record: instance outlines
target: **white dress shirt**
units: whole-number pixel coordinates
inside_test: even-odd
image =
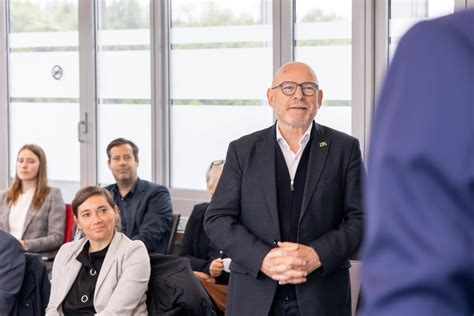
[[[281,133],[279,127],[279,123],[277,123],[276,134],[276,138],[284,157],[289,173],[291,181],[291,187],[293,188],[294,179],[297,169],[297,168],[302,156],[302,154],[310,138],[310,135],[313,124],[312,121],[310,125],[307,129],[301,138],[299,142],[299,150],[295,153],[293,152]]]
[[[21,240],[25,221],[27,212],[30,207],[35,190],[35,188],[32,188],[27,191],[19,195],[18,199],[17,199],[16,203],[11,206],[9,216],[9,222],[10,232],[13,236],[19,240]]]

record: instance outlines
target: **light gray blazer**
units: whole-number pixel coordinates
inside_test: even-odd
[[[46,197],[41,208],[37,209],[31,205],[27,212],[23,228],[22,239],[27,241],[27,247],[26,251],[31,252],[38,253],[44,256],[50,256],[55,254],[64,241],[64,237],[66,214],[65,204],[60,191],[58,188],[51,188],[50,192]],[[11,206],[6,203],[5,196],[5,192],[0,192],[0,229],[10,232],[9,221]]]
[[[97,315],[147,315],[146,298],[146,293],[150,276],[150,261],[147,250],[143,242],[137,240],[133,241],[121,233],[115,232],[99,273],[94,294],[94,305]],[[55,259],[53,266],[50,301],[46,310],[46,315],[63,315],[62,304],[66,296],[74,283],[82,265],[76,258],[80,254],[87,239],[83,238],[76,241],[64,244],[60,249]]]

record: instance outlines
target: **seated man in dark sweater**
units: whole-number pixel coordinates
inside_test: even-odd
[[[123,138],[119,138],[112,141],[107,147],[108,165],[116,181],[116,183],[106,188],[113,193],[114,201],[119,207],[121,215],[122,232],[128,237],[133,240],[140,240],[146,245],[148,252],[159,253],[166,253],[171,228],[172,218],[172,206],[169,192],[166,187],[140,179],[137,175],[137,169],[139,164],[138,147],[131,141]]]

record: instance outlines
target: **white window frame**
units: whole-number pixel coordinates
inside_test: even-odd
[[[359,139],[364,156],[365,155],[369,134],[375,96],[375,31],[375,0],[353,0],[352,7],[353,12],[352,21],[352,102],[352,134]],[[272,4],[273,16],[272,24],[273,32],[273,68],[274,72],[283,64],[293,60],[294,48],[294,1],[282,0],[273,0]],[[198,203],[209,200],[207,192],[198,190],[170,188],[174,212],[180,213],[184,217],[189,216],[193,206]],[[168,159],[169,167],[169,147],[164,152],[168,157],[162,159]],[[170,176],[168,173],[166,185],[169,185]]]
[[[363,155],[366,155],[377,92],[381,88],[388,62],[388,12],[389,0],[352,0],[352,134],[360,140]],[[150,0],[151,69],[152,139],[152,181],[170,186],[170,60],[169,41],[171,0]],[[97,149],[97,126],[96,41],[97,1],[79,1],[79,47],[80,69],[80,116],[79,121],[84,120],[87,112],[87,133],[82,132],[80,136],[83,141],[80,146],[81,164],[81,186],[97,184],[97,152],[103,152],[101,148]],[[9,159],[8,48],[8,15],[9,0],[0,0],[0,87],[0,189],[7,188],[9,180]],[[293,60],[294,26],[294,1],[286,0],[272,0],[273,56],[273,72],[285,63]],[[188,217],[194,204],[208,200],[207,191],[170,188],[174,211]],[[454,0],[456,10],[463,10],[474,6],[474,0]]]
[[[6,189],[8,185],[9,169],[9,156],[8,151],[9,133],[8,119],[9,115],[8,110],[9,91],[8,86],[8,52],[9,48],[8,41],[8,28],[9,22],[7,9],[8,5],[7,0],[0,0],[0,70],[2,70],[0,73],[0,189]]]

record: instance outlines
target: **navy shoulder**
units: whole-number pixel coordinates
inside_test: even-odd
[[[470,45],[474,50],[474,9],[469,10],[465,10],[461,11],[445,16],[432,20],[431,19],[431,23],[443,25],[461,34],[466,38],[469,43],[470,41]]]
[[[209,202],[204,202],[202,203],[197,204],[193,207],[200,208],[207,208],[209,206]]]
[[[428,43],[438,43],[439,45],[443,45],[442,41],[439,40],[439,36],[445,35],[448,38],[450,38],[454,41],[464,42],[469,49],[474,51],[474,32],[471,31],[474,29],[474,10],[467,10],[433,19],[419,22],[407,31],[400,41],[398,47],[405,45],[405,42],[417,43],[417,45],[422,45]]]
[[[165,191],[169,193],[169,191],[167,187],[163,185],[155,183],[145,180],[139,179],[140,183],[140,187],[144,189],[145,190],[149,190],[153,192],[160,192]]]
[[[5,249],[6,249],[12,246],[19,246],[20,244],[17,239],[7,232],[1,229],[0,230],[0,240],[4,241],[0,244],[1,247]]]
[[[192,212],[197,214],[204,215],[204,214],[208,207],[210,203],[208,202],[204,202],[199,204],[194,205]]]

